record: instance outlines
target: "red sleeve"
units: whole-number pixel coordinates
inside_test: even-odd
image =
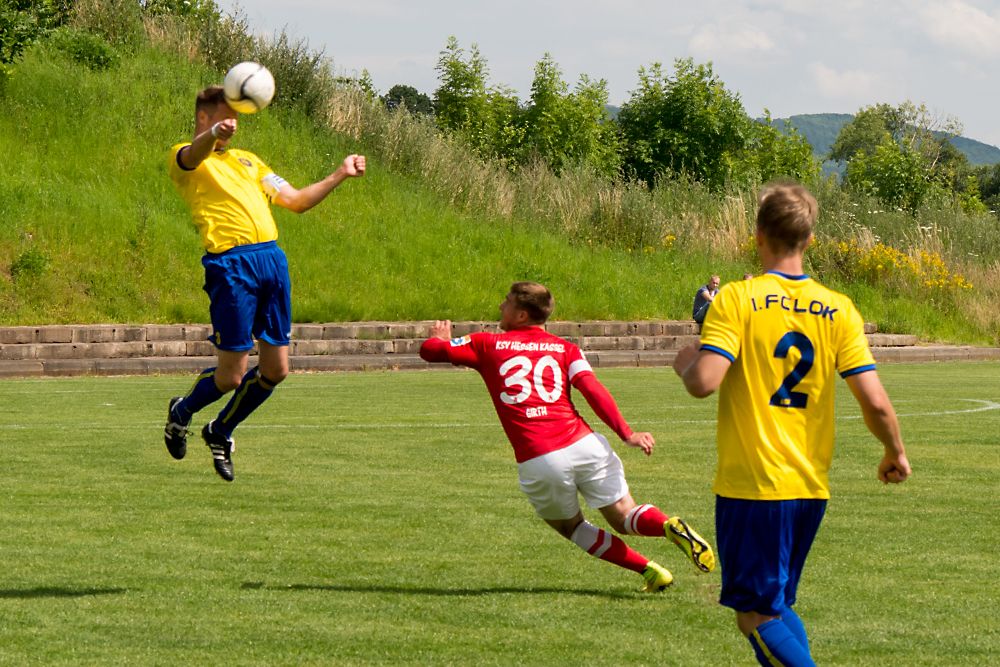
[[[438,338],[428,338],[422,345],[419,352],[420,357],[427,362],[438,363],[443,363],[450,362],[447,352],[447,347],[448,343]]]
[[[430,338],[423,343],[420,350],[420,357],[426,361],[443,363],[449,362],[455,365],[467,366],[473,368],[477,368],[479,359],[475,349],[474,340],[473,336],[466,336],[447,341],[436,338]]]
[[[616,403],[611,395],[592,373],[579,373],[574,378],[573,385],[584,397],[597,416],[606,424],[624,441],[634,433],[621,414]]]

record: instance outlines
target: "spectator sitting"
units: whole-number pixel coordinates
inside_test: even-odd
[[[718,275],[713,275],[708,284],[699,288],[696,294],[693,307],[693,319],[699,324],[703,324],[708,309],[719,290],[720,283],[720,279]]]
[[[754,278],[754,275],[751,273],[747,273],[743,275],[743,280],[750,280]]]

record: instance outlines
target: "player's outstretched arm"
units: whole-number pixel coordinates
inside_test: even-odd
[[[704,398],[710,395],[719,388],[725,375],[732,363],[729,359],[717,353],[707,350],[699,350],[698,345],[691,345],[679,351],[673,363],[674,370],[684,383],[685,387],[689,393],[697,398]]]
[[[229,118],[217,123],[194,138],[191,144],[181,150],[179,160],[185,169],[192,170],[196,168],[211,155],[215,147],[217,140],[227,141],[235,134],[237,127],[237,119]]]
[[[865,423],[872,434],[882,442],[885,448],[885,454],[878,468],[878,477],[884,483],[899,483],[910,477],[911,471],[902,440],[898,422],[892,405],[878,376],[876,371],[867,371],[846,377],[846,381],[861,408]]]
[[[616,403],[610,393],[596,378],[591,372],[577,374],[572,381],[574,386],[583,396],[597,416],[615,432],[628,446],[640,448],[647,456],[651,454],[655,443],[653,436],[649,432],[637,433],[633,432],[621,414]]]
[[[338,186],[346,179],[363,176],[365,169],[365,156],[355,154],[347,157],[336,171],[323,180],[299,190],[286,183],[282,185],[274,200],[277,205],[297,213],[304,213],[321,202]]]

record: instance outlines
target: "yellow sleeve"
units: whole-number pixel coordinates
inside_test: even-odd
[[[740,295],[732,283],[721,289],[708,309],[701,333],[700,349],[713,351],[726,357],[733,363],[739,355],[741,348],[741,341],[744,329]]]
[[[855,374],[876,369],[875,363],[869,347],[867,338],[864,333],[864,322],[858,311],[850,300],[845,298],[846,302],[845,313],[845,320],[842,324],[842,330],[837,352],[836,367],[841,376],[845,378]]]
[[[257,165],[257,177],[259,181],[268,175],[274,173],[259,157],[254,154],[250,154]]]
[[[179,164],[178,155],[181,149],[190,145],[190,143],[182,143],[174,146],[170,149],[169,158],[169,176],[174,183],[178,183],[182,180],[187,178],[194,170],[186,169]]]

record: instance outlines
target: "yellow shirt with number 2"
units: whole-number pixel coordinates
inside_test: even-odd
[[[723,355],[733,361],[720,387],[717,430],[718,468],[712,491],[723,497],[754,500],[829,499],[828,475],[834,443],[834,397],[837,372],[843,377],[876,369],[864,332],[862,318],[849,298],[822,286],[806,276],[790,276],[773,272],[753,279],[728,284],[718,293],[706,316],[701,335],[701,347]]]
[[[181,149],[191,144],[174,145],[170,154],[170,177],[175,187],[188,204],[206,252],[219,254],[236,246],[277,240],[278,233],[260,180],[273,171],[253,153],[236,149],[215,151],[192,171],[180,166],[178,156]]]

